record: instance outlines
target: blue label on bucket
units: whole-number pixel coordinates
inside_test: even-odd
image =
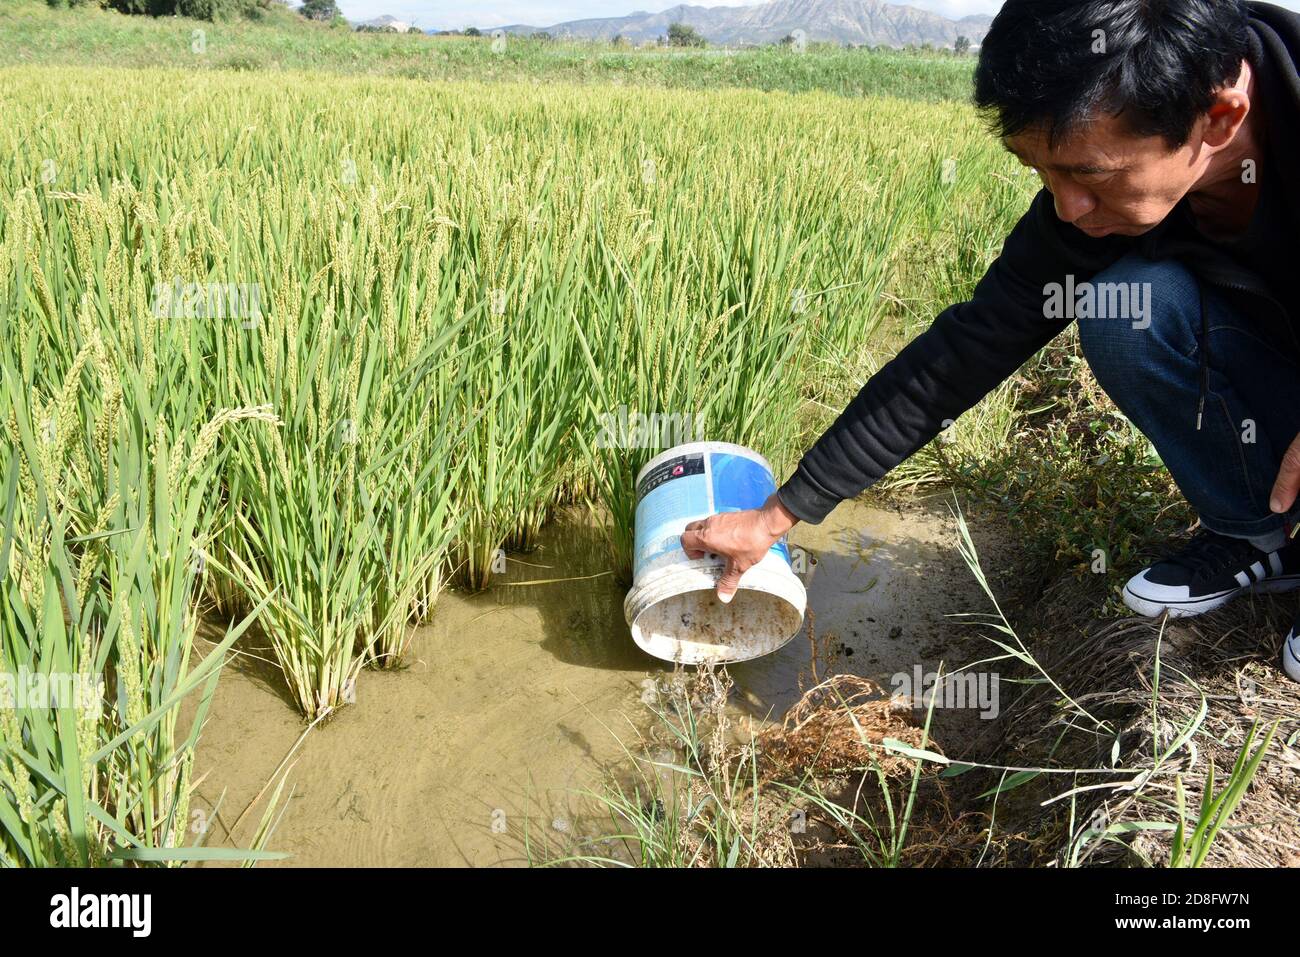
[[[775,490],[774,484],[767,470],[757,462],[745,457],[724,453],[714,453],[710,455],[714,494],[714,511],[719,513],[759,508]]]
[[[683,455],[665,461],[643,476],[637,487],[636,530],[634,553],[634,573],[669,552],[680,549],[680,536],[688,523],[715,513],[745,510],[760,507],[775,490],[774,479],[760,463],[744,456],[729,453],[713,452]],[[789,563],[789,552],[783,540],[772,547]]]

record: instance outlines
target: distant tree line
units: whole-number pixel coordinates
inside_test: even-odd
[[[213,21],[242,18],[261,19],[266,11],[277,5],[287,7],[287,0],[45,0],[53,8],[96,7],[116,10],[123,13],[156,16],[176,16]],[[348,27],[335,0],[303,0],[297,11],[305,19]],[[680,48],[703,48],[709,43],[695,28],[680,22],[671,23],[665,36],[658,37],[657,44]],[[969,52],[972,44],[969,37],[957,36],[953,48],[937,47],[928,42],[903,48],[907,51],[961,56]],[[435,36],[483,37],[483,30],[471,26],[460,30],[436,31]],[[391,26],[362,25],[356,28],[360,32],[399,32]],[[841,46],[852,49],[898,50],[892,47],[847,43]],[[541,42],[553,40],[552,35],[545,31],[536,31],[526,37]],[[771,45],[788,47],[794,43],[794,36],[786,36]],[[628,42],[620,34],[608,41],[616,47]],[[816,43],[809,46],[828,47],[838,44]]]
[[[213,21],[228,20],[240,18],[259,19],[274,5],[288,6],[278,0],[46,0],[50,6],[58,8],[95,7],[116,10],[122,13],[155,16],[176,16]],[[298,11],[304,18],[324,22],[334,22],[342,17],[334,0],[305,0]]]
[[[698,48],[707,46],[709,41],[694,28],[679,21],[670,25],[666,36],[660,36],[657,41],[661,45],[675,47]],[[964,55],[970,51],[971,41],[967,36],[957,36],[953,48],[941,47],[936,48],[930,41],[917,45],[909,45],[903,49],[930,53]],[[880,46],[874,48],[866,44],[820,42],[808,44],[811,47],[831,47],[840,46],[850,49],[871,49],[887,51],[899,49],[894,47]],[[785,47],[793,46],[797,40],[792,33],[769,45]],[[611,42],[617,46],[623,38],[617,35]]]
[[[271,4],[271,0],[46,0],[51,7],[74,7],[91,6],[116,10],[123,13],[156,16],[178,16],[209,20],[232,19],[240,16],[255,18]]]
[[[481,29],[473,26],[458,30],[447,30],[431,31],[434,36],[452,36],[481,37],[485,35]],[[530,39],[540,41],[549,41],[555,38],[547,31],[536,31],[530,34],[511,35],[523,39]]]

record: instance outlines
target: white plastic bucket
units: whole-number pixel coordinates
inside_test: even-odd
[[[805,587],[792,570],[788,545],[784,538],[770,549],[759,564],[747,571],[732,602],[724,604],[716,598],[716,584],[725,569],[725,559],[713,556],[690,560],[681,547],[680,536],[689,522],[719,513],[760,507],[777,488],[770,465],[762,456],[742,446],[716,442],[698,442],[674,447],[651,460],[638,474],[633,577],[633,585],[625,601],[625,615],[637,646],[657,658],[685,664],[726,663],[752,659],[778,650],[801,630],[806,604]]]

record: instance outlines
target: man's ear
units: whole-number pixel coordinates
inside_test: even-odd
[[[1234,85],[1222,88],[1215,93],[1213,102],[1207,112],[1202,138],[1207,146],[1217,149],[1231,142],[1237,133],[1249,112],[1251,104],[1247,89],[1250,67],[1244,61],[1242,74]]]

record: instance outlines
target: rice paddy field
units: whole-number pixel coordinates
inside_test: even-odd
[[[923,51],[846,49],[828,44],[814,45],[811,58],[779,47],[662,49],[577,40],[544,41],[512,36],[504,48],[493,48],[490,40],[408,33],[360,33],[303,19],[278,0],[267,0],[256,8],[257,18],[214,22],[175,17],[123,16],[90,3],[73,10],[49,9],[43,0],[0,0],[0,65],[83,65],[90,63],[141,68],[164,66],[195,72],[320,72],[398,76],[422,80],[535,81],[706,89],[728,87],[787,92],[823,91],[855,96],[883,93],[934,102],[967,98],[973,59]]]
[[[417,635],[473,626],[476,603],[507,592],[561,528],[581,527],[581,559],[531,576],[540,588],[596,578],[617,597],[629,577],[634,475],[663,446],[625,447],[599,439],[613,415],[692,416],[715,439],[757,448],[783,473],[870,373],[941,307],[967,294],[1036,189],[961,100],[523,79],[472,80],[317,72],[115,68],[62,64],[0,66],[0,510],[0,672],[70,676],[99,692],[85,708],[66,697],[0,710],[0,860],[15,866],[271,861],[294,782],[279,762],[249,794],[238,846],[192,827],[206,723],[231,660],[257,657],[282,706],[283,747],[373,707],[388,676],[471,665],[412,650]],[[1152,524],[1101,494],[1107,476],[1059,482],[1029,501],[1038,450],[1054,445],[1068,463],[1082,461],[1077,430],[1024,432],[1044,408],[1086,407],[1092,436],[1164,514],[1170,486],[1134,437],[1110,420],[1066,349],[995,393],[965,419],[954,440],[922,453],[892,478],[895,492],[941,484],[1008,507],[1060,565],[1086,564],[1094,528]],[[646,835],[664,820],[638,789],[597,799],[647,830],[627,863],[684,863]],[[734,821],[707,836],[720,860],[772,864]],[[858,848],[856,863],[907,863],[907,825]],[[819,792],[812,803],[850,833],[879,834],[874,823]],[[1076,532],[1043,534],[1039,515],[1069,506],[1083,495]],[[686,708],[673,726],[703,767],[705,731]],[[827,679],[825,652],[809,624],[813,678]],[[926,838],[915,863],[945,859]],[[734,778],[719,785],[733,805],[741,789]]]

